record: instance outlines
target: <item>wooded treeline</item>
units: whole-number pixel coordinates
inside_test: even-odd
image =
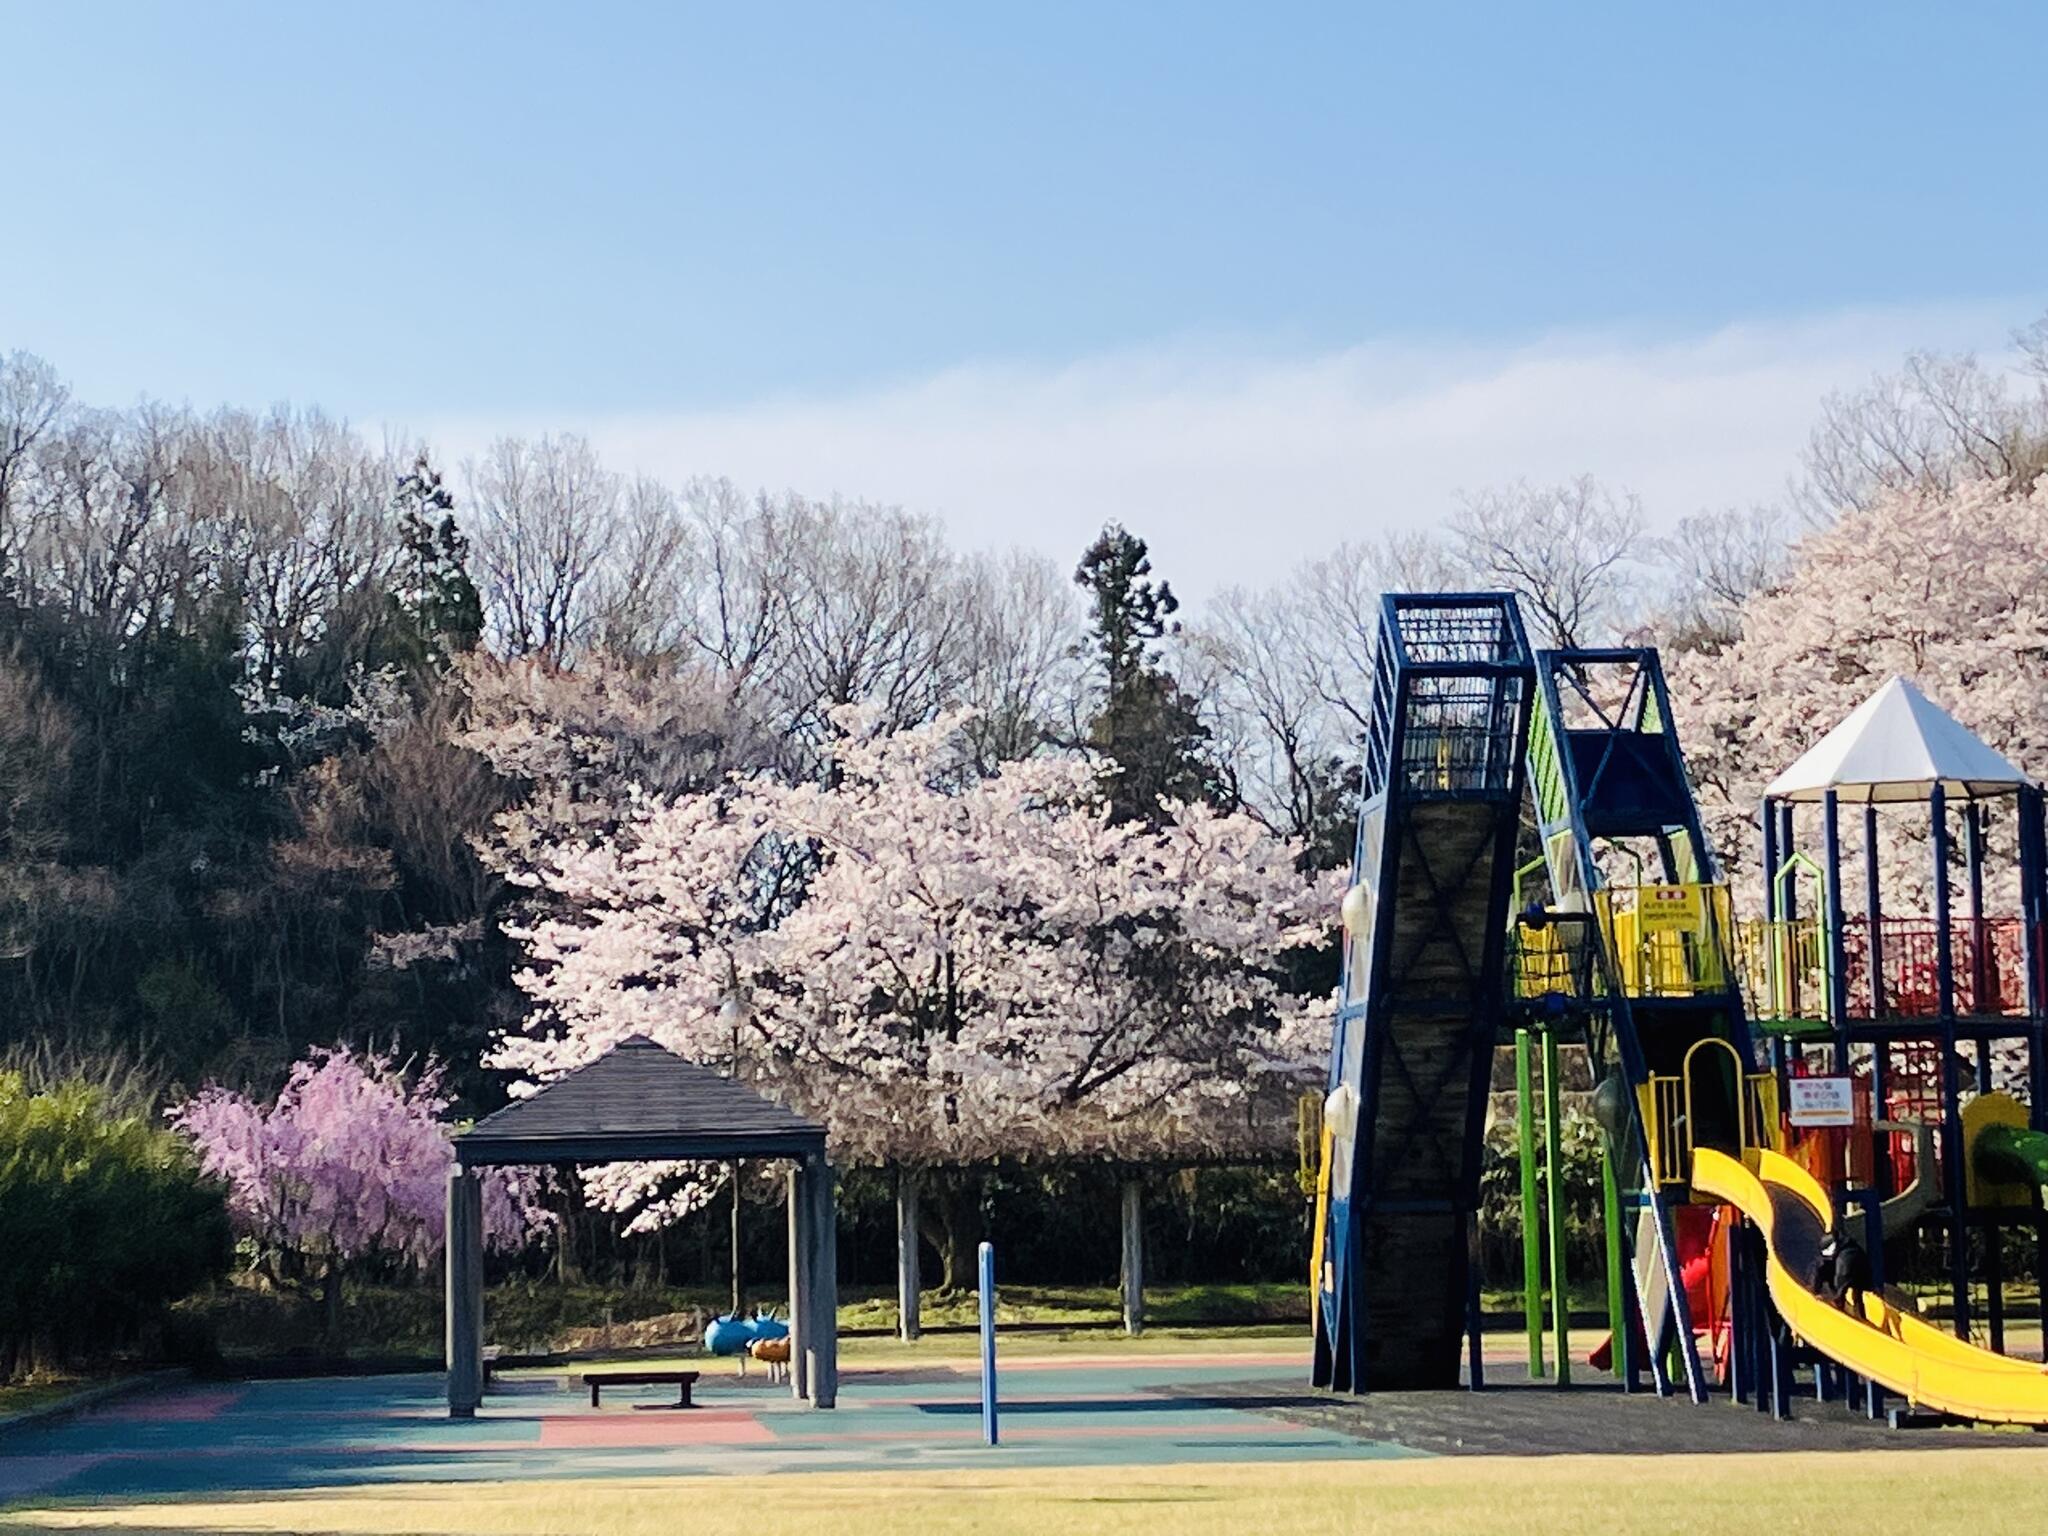
[[[181,1085],[214,1078],[272,1088],[307,1047],[351,1040],[444,1059],[466,1104],[487,1108],[503,1090],[479,1059],[528,1006],[511,979],[522,958],[501,925],[538,899],[524,879],[542,851],[615,830],[633,796],[691,794],[736,769],[770,769],[792,783],[829,776],[835,708],[863,704],[884,732],[964,709],[972,772],[1039,754],[1088,754],[1123,771],[1104,781],[1118,819],[1154,817],[1163,795],[1248,813],[1295,846],[1306,869],[1345,861],[1377,595],[1383,585],[1505,585],[1519,592],[1542,640],[1654,637],[1675,651],[1696,700],[1732,695],[1714,668],[1755,671],[1760,639],[1744,652],[1743,605],[1798,578],[1799,553],[1837,517],[1916,499],[2022,492],[2048,460],[2048,407],[2035,382],[1959,358],[1914,357],[1899,376],[1824,404],[1805,467],[1784,507],[1703,511],[1657,539],[1627,491],[1591,480],[1475,492],[1443,533],[1345,544],[1269,592],[1228,591],[1184,617],[1139,539],[1113,528],[1071,568],[1040,555],[959,553],[928,517],[865,502],[749,492],[714,478],[673,486],[613,473],[576,437],[501,440],[473,463],[436,465],[416,443],[372,440],[315,410],[105,409],[74,399],[53,367],[20,353],[0,357],[0,1040],[146,1057]],[[1700,756],[1739,799],[1740,748],[1712,741]],[[2020,337],[2035,374],[2048,370],[2048,329]]]
[[[1122,762],[1120,814],[1141,817],[1161,792],[1229,798],[1202,751],[1205,731],[1155,650],[1173,598],[1147,575],[1143,542],[1113,531],[1095,549],[1087,601],[1066,570],[1023,553],[971,558],[948,549],[932,521],[881,505],[753,494],[709,479],[676,488],[614,475],[577,439],[506,440],[447,480],[415,444],[373,442],[315,411],[100,410],[74,400],[52,368],[21,353],[0,361],[0,1039],[144,1058],[185,1086],[209,1079],[274,1085],[307,1047],[345,1039],[444,1059],[469,1104],[488,1107],[503,1088],[477,1066],[488,1038],[522,1013],[501,921],[525,900],[515,882],[564,838],[603,836],[634,797],[688,794],[752,768],[798,783],[825,773],[834,709],[859,703],[881,733],[964,709],[971,772],[1051,749]]]

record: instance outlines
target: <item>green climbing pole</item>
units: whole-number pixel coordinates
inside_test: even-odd
[[[1555,1031],[1543,1032],[1545,1183],[1545,1193],[1548,1204],[1548,1236],[1552,1326],[1555,1337],[1558,1384],[1570,1384],[1570,1359],[1568,1339],[1569,1302],[1566,1272],[1565,1213],[1559,1052]]]
[[[1518,1140],[1523,1243],[1523,1299],[1531,1378],[1540,1379],[1546,1375],[1544,1329],[1544,1258],[1548,1248],[1550,1329],[1555,1333],[1558,1384],[1569,1384],[1569,1296],[1564,1274],[1566,1201],[1563,1185],[1561,1082],[1558,1041],[1554,1032],[1541,1029],[1542,1156],[1539,1176],[1537,1101],[1531,1030],[1518,1027],[1515,1037]]]
[[[1603,1228],[1606,1257],[1606,1291],[1612,1373],[1618,1377],[1626,1371],[1626,1266],[1619,1181],[1611,1149],[1602,1147]]]
[[[1533,1380],[1545,1376],[1542,1304],[1541,1232],[1536,1160],[1535,1103],[1533,1084],[1530,1031],[1521,1027],[1515,1035],[1518,1138],[1521,1195],[1524,1309],[1529,1353],[1528,1369]]]

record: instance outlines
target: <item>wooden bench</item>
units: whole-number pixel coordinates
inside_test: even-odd
[[[606,1386],[673,1384],[678,1387],[678,1400],[672,1404],[643,1404],[635,1406],[646,1408],[692,1408],[692,1388],[701,1373],[693,1370],[668,1369],[664,1370],[617,1370],[585,1373],[581,1379],[589,1389],[592,1408],[599,1408],[601,1389]]]

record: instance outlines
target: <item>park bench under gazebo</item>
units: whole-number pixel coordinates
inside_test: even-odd
[[[792,1391],[818,1409],[835,1406],[837,1382],[836,1202],[824,1128],[712,1069],[686,1061],[644,1036],[633,1036],[595,1059],[480,1121],[453,1141],[456,1158],[448,1189],[446,1260],[446,1358],[449,1416],[470,1418],[481,1403],[483,1384],[483,1247],[480,1169],[497,1166],[572,1166],[631,1161],[782,1159],[793,1163],[788,1182]]]

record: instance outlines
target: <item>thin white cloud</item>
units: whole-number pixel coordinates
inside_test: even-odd
[[[581,430],[616,468],[674,478],[714,473],[746,485],[895,502],[937,514],[965,547],[1029,546],[1068,560],[1107,519],[1119,519],[1151,540],[1159,568],[1195,599],[1231,583],[1263,584],[1345,539],[1442,522],[1462,491],[1521,477],[1541,481],[1589,472],[1640,493],[1653,521],[1666,523],[1699,508],[1779,499],[1825,393],[1862,384],[1914,348],[1998,350],[2027,306],[1916,308],[1744,324],[1694,336],[1573,335],[1512,347],[1369,345],[1305,357],[1174,347],[1043,368],[978,364],[832,398],[768,400],[721,409],[532,423],[443,421],[427,434],[457,458],[499,431]]]

